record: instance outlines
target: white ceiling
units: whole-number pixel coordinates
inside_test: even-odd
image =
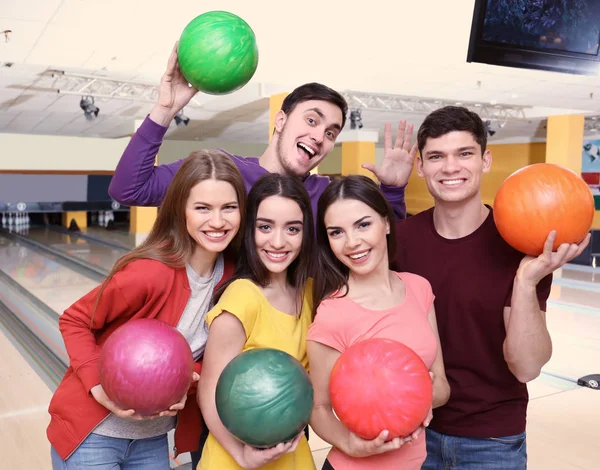
[[[136,120],[145,118],[153,104],[121,100],[97,101],[100,112],[96,121],[86,122],[79,106],[80,96],[59,94],[52,88],[54,80],[42,75],[48,68],[158,85],[172,46],[187,23],[201,12],[215,9],[228,10],[244,18],[256,32],[260,54],[259,67],[251,83],[235,94],[219,97],[199,95],[197,101],[203,106],[186,108],[185,114],[192,119],[187,128],[170,130],[168,139],[266,142],[268,138],[268,96],[309,81],[319,81],[337,89],[436,98],[461,102],[500,103],[527,106],[525,121],[510,121],[489,140],[521,139],[544,139],[544,120],[548,115],[568,113],[600,114],[600,78],[470,64],[466,60],[473,6],[473,0],[432,0],[421,2],[374,0],[363,2],[305,0],[301,3],[266,0],[204,0],[178,0],[172,5],[156,0],[3,0],[0,4],[0,31],[11,29],[8,42],[0,34],[0,132],[103,137],[112,138],[132,134]],[[363,110],[362,117],[365,128],[382,130],[384,122],[405,118],[417,126],[425,115],[383,111]]]

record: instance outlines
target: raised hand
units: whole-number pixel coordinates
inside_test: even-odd
[[[384,157],[380,167],[378,169],[373,163],[363,163],[362,167],[372,172],[382,184],[393,186],[405,186],[407,183],[413,168],[418,147],[416,144],[411,147],[411,142],[413,131],[413,124],[406,126],[406,121],[402,120],[399,125],[398,130],[394,144],[392,146],[392,138],[391,125],[387,122],[384,129]]]
[[[580,255],[589,243],[591,236],[589,233],[581,243],[577,244],[561,244],[554,253],[553,247],[556,237],[556,231],[552,231],[546,240],[543,251],[538,257],[526,256],[522,259],[516,276],[518,280],[534,287],[545,277],[568,262]]]
[[[178,43],[176,41],[168,61],[167,69],[161,79],[157,103],[149,115],[151,119],[161,125],[168,126],[178,112],[182,110],[190,101],[199,90],[190,86],[184,77],[179,67],[177,55],[177,47]]]

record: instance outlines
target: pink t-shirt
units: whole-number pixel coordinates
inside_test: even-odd
[[[400,304],[386,310],[368,310],[347,297],[325,299],[319,306],[313,323],[308,329],[307,340],[318,342],[342,352],[357,342],[372,338],[384,338],[399,341],[412,349],[421,357],[429,369],[437,355],[438,345],[435,335],[429,323],[428,316],[434,301],[434,296],[429,282],[423,277],[410,273],[402,272],[397,274],[404,284],[406,293],[404,301]],[[424,432],[411,444],[406,444],[397,450],[374,456],[363,458],[350,457],[333,447],[328,456],[328,460],[336,470],[373,469],[383,470],[390,469],[416,470],[421,468],[426,456],[425,434]]]

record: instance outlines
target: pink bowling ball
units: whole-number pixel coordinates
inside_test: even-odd
[[[156,319],[145,318],[128,321],[116,329],[102,346],[99,357],[99,368],[100,382],[106,394],[116,405],[125,410],[134,409],[138,414],[147,416],[167,410],[182,399],[187,392],[192,381],[194,364],[192,353],[189,345],[184,337],[176,328]]]

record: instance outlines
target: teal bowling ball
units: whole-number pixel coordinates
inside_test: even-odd
[[[222,422],[232,435],[247,445],[258,448],[268,448],[295,438],[308,424],[313,405],[313,389],[308,374],[302,364],[290,355],[282,351],[268,348],[260,348],[246,351],[237,356],[225,367],[218,380],[215,397],[217,411]]]
[[[178,60],[181,72],[187,81],[198,90],[207,94],[220,95],[231,93],[245,86],[253,76],[258,66],[258,49],[255,34],[248,24],[237,15],[224,11],[211,11],[202,14],[193,19],[184,29],[178,43]]]

